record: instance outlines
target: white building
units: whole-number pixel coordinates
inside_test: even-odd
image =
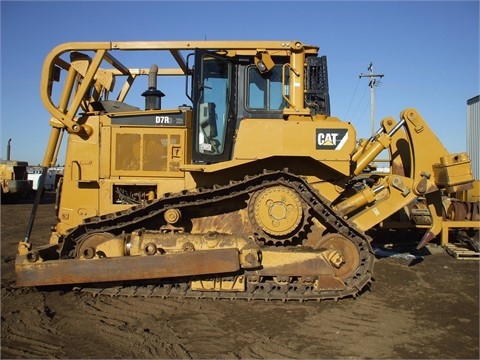
[[[467,100],[467,151],[470,157],[473,176],[475,180],[480,180],[480,95],[479,95]]]

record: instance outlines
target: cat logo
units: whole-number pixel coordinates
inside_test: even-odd
[[[340,150],[348,140],[348,129],[316,129],[316,150]]]

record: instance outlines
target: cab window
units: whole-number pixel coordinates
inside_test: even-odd
[[[279,64],[266,74],[261,74],[255,66],[249,67],[247,73],[247,108],[251,110],[267,110],[271,111],[276,110],[281,110],[284,106],[284,101],[282,95],[282,67]]]

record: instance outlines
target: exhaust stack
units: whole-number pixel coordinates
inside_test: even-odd
[[[6,160],[9,161],[10,161],[10,157],[11,145],[11,139],[12,141],[11,137],[8,141],[7,145],[7,149]]]
[[[145,97],[145,110],[161,110],[161,97],[165,96],[165,94],[159,90],[157,90],[157,78],[158,66],[154,63],[150,68],[148,82],[148,89],[141,95]]]

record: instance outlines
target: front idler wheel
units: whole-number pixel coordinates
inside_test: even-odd
[[[316,250],[321,250],[326,252],[325,256],[329,261],[332,267],[335,276],[343,280],[352,276],[360,264],[360,254],[359,250],[355,244],[342,235],[338,234],[327,234],[313,244],[313,248]]]

